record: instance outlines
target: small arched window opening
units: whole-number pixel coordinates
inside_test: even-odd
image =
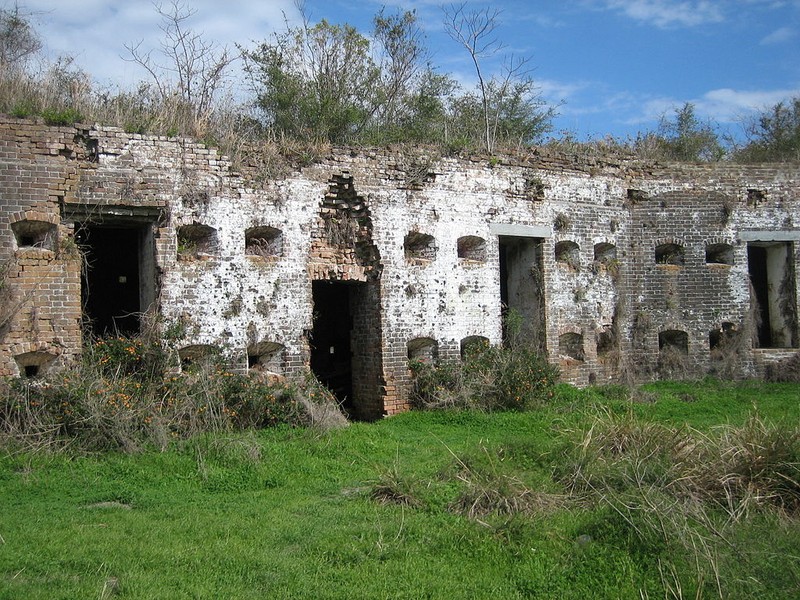
[[[14,359],[17,364],[19,371],[21,377],[28,378],[34,378],[38,376],[44,375],[55,360],[56,355],[43,351],[33,351],[14,356]]]
[[[656,246],[654,256],[656,264],[672,265],[677,266],[685,266],[685,251],[683,246],[673,243],[666,243]]]
[[[249,228],[245,230],[245,254],[249,256],[256,256],[266,258],[274,258],[282,256],[282,231],[273,227],[263,226]]]
[[[555,246],[555,261],[558,263],[577,271],[580,269],[580,248],[578,244],[572,241],[560,241]]]
[[[284,367],[284,347],[281,343],[265,341],[249,345],[247,349],[248,357],[248,369],[273,375],[283,375]]]
[[[617,248],[614,244],[602,242],[594,245],[594,261],[603,265],[608,265],[617,259]]]
[[[612,327],[607,327],[596,334],[596,353],[598,358],[601,359],[606,358],[612,354],[617,347],[616,335]]]
[[[462,339],[460,343],[460,355],[463,360],[469,357],[478,354],[490,346],[489,338],[475,335],[477,336],[469,336]]]
[[[200,344],[196,345],[185,346],[177,351],[181,362],[181,365],[184,370],[188,369],[199,368],[210,365],[219,358],[220,353],[218,347],[211,345]]]
[[[688,333],[681,330],[666,330],[659,333],[659,351],[672,350],[677,351],[685,355],[688,355]]]
[[[667,330],[659,333],[659,346],[658,371],[661,377],[666,378],[685,378],[689,371],[689,362],[688,355],[689,351],[688,342],[688,333],[680,330]]]
[[[584,342],[583,335],[575,332],[569,332],[559,336],[559,354],[564,357],[570,358],[579,361],[585,361]]]
[[[57,227],[55,224],[44,221],[24,219],[11,224],[11,228],[14,234],[18,249],[31,248],[37,248],[54,251],[56,247]]]
[[[217,252],[218,242],[216,229],[207,225],[200,224],[186,225],[179,227],[177,232],[178,252],[178,256],[185,259],[201,258],[213,255]]]
[[[469,261],[482,262],[486,262],[486,242],[483,238],[476,236],[464,236],[457,239],[457,248],[458,258]]]
[[[425,337],[423,338],[417,338],[410,340],[407,344],[407,352],[408,360],[430,364],[436,363],[438,359],[438,343],[434,339]]]
[[[709,331],[709,348],[712,352],[716,350],[723,351],[727,350],[738,344],[739,331],[736,325],[731,322],[722,322],[719,328]]]
[[[435,259],[436,251],[435,240],[433,236],[418,232],[410,232],[405,236],[404,243],[404,252],[406,260],[413,261],[431,261]]]
[[[705,252],[705,261],[707,264],[711,264],[734,265],[734,253],[733,248],[731,245],[723,243],[707,244]]]

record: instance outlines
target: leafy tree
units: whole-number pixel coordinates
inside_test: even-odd
[[[319,137],[340,143],[349,141],[365,128],[379,101],[377,93],[380,82],[380,72],[371,55],[369,41],[351,25],[334,25],[325,20],[313,25],[304,17],[302,25],[276,34],[273,42],[263,42],[255,51],[245,51],[246,68],[252,79],[257,93],[257,105],[267,122],[276,132],[303,139]]]
[[[436,144],[447,144],[452,134],[452,105],[459,86],[449,75],[441,74],[428,67],[419,77],[414,88],[405,96],[401,112],[395,121],[375,125],[368,140],[374,143],[413,142]]]
[[[736,160],[752,162],[787,161],[800,161],[800,95],[785,102],[780,102],[772,107],[767,109],[747,124],[747,133],[750,140],[748,144],[735,153]]]
[[[422,64],[428,61],[429,55],[421,32],[417,24],[416,12],[410,11],[388,15],[382,10],[373,18],[374,28],[373,36],[380,51],[380,62],[381,84],[380,121],[383,126],[392,126],[398,124],[413,111],[412,97],[422,84],[424,78],[429,76],[430,67],[424,69]]]
[[[680,108],[675,110],[675,114],[673,120],[662,117],[656,137],[656,142],[662,156],[667,159],[688,162],[715,161],[724,158],[725,150],[711,125],[702,122],[696,117],[694,104],[687,102]]]
[[[414,13],[409,11],[388,15],[382,10],[373,19],[372,41],[349,24],[337,25],[324,20],[312,25],[299,3],[303,24],[293,27],[287,23],[285,31],[276,33],[272,39],[261,43],[255,50],[244,50],[245,64],[257,96],[256,104],[266,123],[277,133],[303,139],[323,138],[335,143],[348,143],[367,139],[380,141],[392,138],[400,133],[417,108],[418,92],[427,75],[423,67],[428,54]]]

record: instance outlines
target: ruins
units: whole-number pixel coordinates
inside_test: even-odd
[[[771,363],[797,352],[800,243],[800,169],[798,165],[658,164],[627,157],[582,156],[532,149],[514,156],[445,156],[430,148],[331,149],[284,172],[265,162],[235,170],[218,151],[191,140],[134,134],[99,126],[50,127],[39,121],[0,117],[0,376],[35,377],[79,357],[86,326],[96,334],[136,334],[146,320],[171,337],[182,360],[192,362],[217,349],[235,371],[260,370],[286,376],[309,369],[344,399],[351,415],[369,420],[408,409],[409,359],[458,360],[465,346],[478,339],[496,344],[513,335],[539,347],[561,369],[563,380],[577,384],[714,374],[725,377],[758,375]]]

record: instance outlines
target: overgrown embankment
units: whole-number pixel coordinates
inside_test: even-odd
[[[624,388],[557,388],[555,395],[532,410],[489,412],[473,410],[415,411],[373,424],[359,424],[322,434],[312,429],[279,427],[255,432],[221,432],[174,441],[167,450],[133,454],[5,451],[0,458],[0,582],[11,598],[93,597],[164,598],[187,597],[370,597],[751,598],[795,597],[800,589],[800,527],[797,514],[800,410],[797,384],[721,383],[708,381],[685,384],[658,383],[637,391],[635,402]]]

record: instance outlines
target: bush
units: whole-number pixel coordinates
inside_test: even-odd
[[[83,361],[75,369],[57,373],[43,379],[9,379],[0,390],[0,434],[3,438],[36,447],[73,443],[90,450],[114,449],[137,451],[147,446],[166,447],[171,440],[190,437],[199,433],[263,428],[279,424],[300,425],[311,424],[308,407],[320,406],[319,390],[306,383],[270,383],[227,371],[216,363],[200,364],[195,370],[164,376],[168,358],[160,347],[132,338],[117,337],[98,340],[85,346]]]
[[[544,357],[531,348],[508,348],[481,343],[468,346],[462,363],[448,362],[438,365],[417,361],[412,362],[411,368],[414,379],[412,398],[416,405],[426,408],[475,408],[485,410],[523,410],[541,403],[553,397],[553,389],[559,375],[557,367],[550,365]]]
[[[83,121],[83,116],[76,108],[52,109],[48,108],[43,110],[41,114],[47,125],[67,126]]]

